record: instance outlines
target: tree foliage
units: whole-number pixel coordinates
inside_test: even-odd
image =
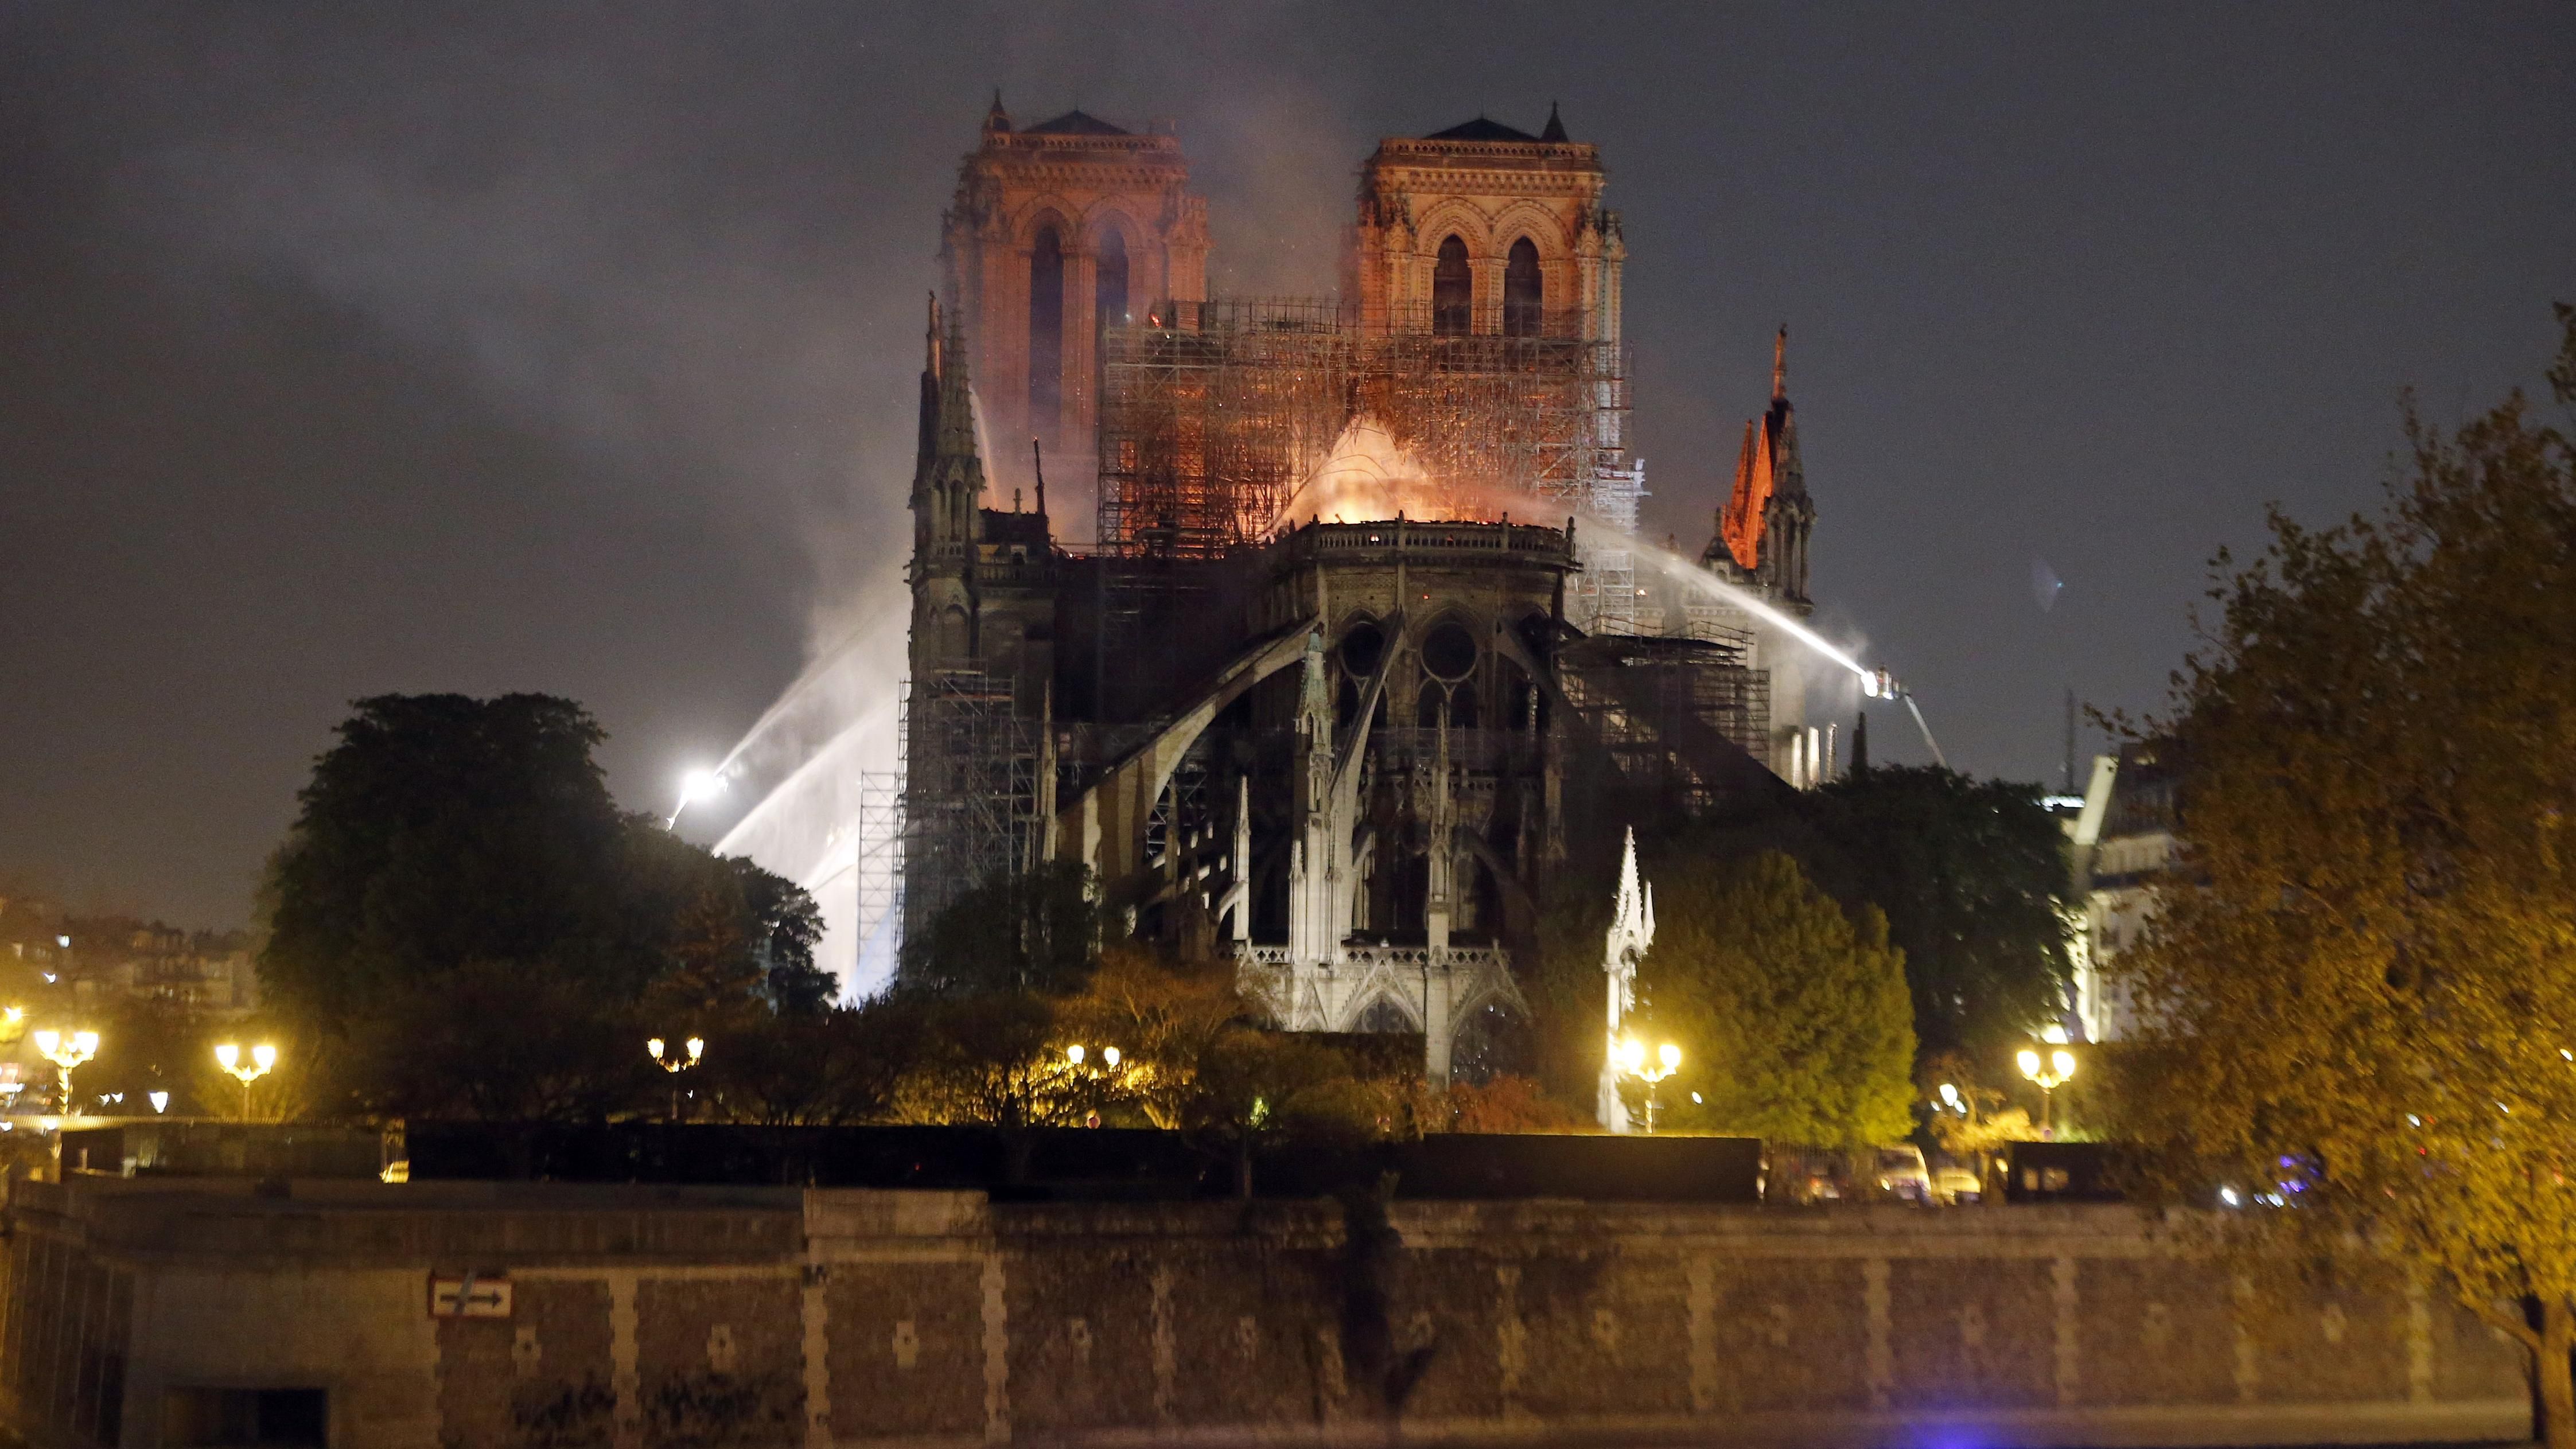
[[[2151,1037],[2127,1127],[2158,1151],[2169,1188],[2231,1183],[2293,1203],[2252,1221],[2334,1262],[2365,1258],[2439,1276],[2462,1303],[2534,1351],[2551,1445],[2576,1444],[2568,1371],[2576,1330],[2576,833],[2576,448],[2517,395],[2446,437],[2410,418],[2411,464],[2376,513],[2315,531],[2275,512],[2269,549],[2247,567],[2220,555],[2211,594],[2219,614],[2177,676],[2170,714],[2155,724],[2182,767],[2183,884],[2167,891],[2141,948],[2126,955]],[[2560,402],[2576,401],[2576,312],[2559,309],[2568,335],[2553,376]]]
[[[1013,991],[1062,996],[1080,989],[1097,960],[1103,935],[1100,909],[1092,896],[1090,872],[1080,862],[1054,861],[1025,872],[1002,875],[968,889],[934,915],[920,937],[904,943],[902,971],[908,984],[946,994]]]
[[[260,972],[267,995],[337,1021],[377,996],[471,961],[551,961],[557,969],[633,989],[650,973],[640,953],[621,949],[622,820],[590,755],[604,735],[588,714],[567,700],[515,694],[487,701],[452,694],[361,699],[300,796],[302,811],[271,867]]]
[[[2071,972],[2065,913],[2075,902],[2062,831],[2040,802],[2038,786],[1979,780],[1936,766],[1856,770],[1812,793],[1810,818],[1831,851],[1805,856],[1824,884],[1848,904],[1869,903],[1885,914],[1891,941],[1903,952],[1917,1033],[1925,1051],[1963,1050],[1982,1060],[2000,1060],[2062,1012]]]
[[[642,1050],[644,1030],[631,1010],[601,999],[574,974],[519,963],[475,962],[404,984],[355,1022],[347,1036],[323,1048],[349,1098],[362,1108],[393,1115],[503,1122],[596,1121],[630,1104],[659,1079]]]
[[[1657,889],[1658,934],[1640,974],[1648,1021],[1638,1034],[1656,1045],[1670,1039],[1685,1053],[1683,1071],[1663,1087],[1659,1120],[1681,1128],[1739,1133],[1792,1143],[1854,1147],[1896,1141],[1909,1130],[1914,1039],[1901,957],[1889,944],[1884,919],[1867,907],[1855,923],[1783,853],[1768,851],[1717,870],[1667,873]]]
[[[812,959],[820,918],[803,890],[746,860],[720,858],[614,806],[591,755],[603,733],[576,703],[544,696],[385,695],[360,701],[317,766],[264,887],[260,980],[273,1007],[328,1064],[328,1089],[316,1096],[390,1113],[544,1117],[597,1116],[621,1106],[635,1084],[643,1039],[745,1029],[765,1008],[817,1013],[832,985]]]

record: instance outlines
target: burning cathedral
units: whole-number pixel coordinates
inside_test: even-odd
[[[1625,244],[1596,146],[1572,140],[1554,112],[1536,136],[1483,118],[1420,138],[1386,138],[1364,164],[1337,297],[1287,300],[1209,298],[1207,213],[1169,128],[1136,134],[1078,111],[1017,127],[996,98],[943,221],[941,289],[928,310],[915,481],[900,911],[912,932],[976,882],[1054,862],[1080,862],[1144,935],[1236,959],[1248,994],[1289,1030],[1420,1033],[1433,1080],[1493,1062],[1526,1008],[1512,965],[1533,943],[1541,882],[1572,853],[1612,849],[1629,820],[1671,811],[1726,812],[1817,782],[1832,751],[1804,719],[1803,654],[1722,591],[1677,587],[1672,559],[1633,540],[1646,467],[1628,448],[1629,362],[1621,326]],[[1750,424],[1698,570],[1803,615],[1811,521],[1780,351],[1767,412]]]

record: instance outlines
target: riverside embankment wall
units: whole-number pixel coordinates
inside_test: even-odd
[[[2523,1439],[2531,1427],[2516,1353],[2489,1330],[2438,1300],[2359,1294],[2260,1302],[2119,1207],[1756,1209],[1566,1203],[1397,1203],[1379,1220],[1329,1204],[1001,1205],[955,1193],[298,1183],[285,1195],[81,1177],[14,1188],[0,1268],[0,1413],[31,1444],[174,1445],[245,1414],[317,1415],[332,1446],[664,1446],[1318,1441],[1385,1442],[1390,1417],[1403,1436],[1471,1441],[1758,1441],[1846,1444],[2232,1444]],[[433,1317],[430,1284],[470,1273],[509,1290],[507,1316]]]

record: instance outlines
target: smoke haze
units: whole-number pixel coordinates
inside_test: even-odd
[[[1213,291],[1264,296],[1330,290],[1359,163],[1380,134],[1420,134],[1482,112],[1534,130],[1556,100],[1575,139],[1601,143],[1626,224],[1648,535],[1697,553],[1784,318],[1816,526],[1817,623],[1919,688],[1956,763],[1981,773],[2053,777],[2063,687],[2105,706],[2153,704],[2209,551],[2255,540],[2265,498],[2317,519],[2366,503],[2396,436],[2396,389],[2473,407],[2534,374],[2549,350],[2548,300],[2576,295],[2576,20],[2564,7],[2087,12],[1311,5],[21,4],[0,12],[0,877],[195,924],[239,924],[309,766],[354,697],[393,690],[541,690],[582,699],[613,733],[603,758],[621,801],[665,813],[682,768],[719,760],[832,644],[858,634],[829,691],[860,712],[895,679],[922,294],[935,283],[938,218],[993,87],[1022,123],[1079,105],[1130,127],[1172,117],[1211,207]],[[2049,611],[2022,606],[2024,561],[2044,551],[2085,581]],[[752,800],[734,797],[683,822],[713,841]]]

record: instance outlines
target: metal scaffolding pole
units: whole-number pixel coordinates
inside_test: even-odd
[[[1431,483],[1414,517],[1493,520],[1517,507],[1540,521],[1580,511],[1625,534],[1635,527],[1644,469],[1625,449],[1630,357],[1624,344],[1582,338],[1574,314],[1550,315],[1531,336],[1436,333],[1428,311],[1364,331],[1355,307],[1331,298],[1213,302],[1161,309],[1175,324],[1108,329],[1103,349],[1098,536],[1105,551],[1130,557],[1211,558],[1266,536],[1280,526],[1296,488],[1321,467],[1353,419],[1367,417],[1422,467]],[[1587,574],[1576,587],[1579,618],[1633,632],[1634,564],[1618,538],[1587,545]]]
[[[1015,873],[1031,858],[1036,833],[1038,752],[1031,722],[1017,714],[1011,680],[976,669],[942,669],[908,686],[901,850],[905,869],[902,911],[905,937],[917,937],[940,910],[977,884]]]

